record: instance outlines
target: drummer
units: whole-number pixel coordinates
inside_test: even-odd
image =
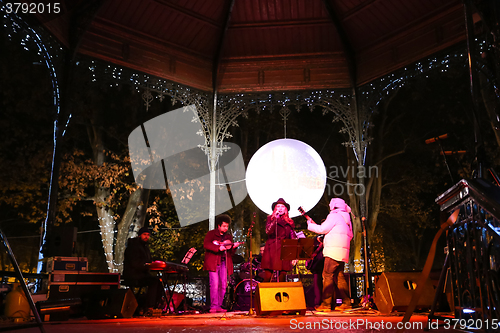
[[[226,310],[221,308],[227,285],[227,277],[233,274],[233,257],[235,250],[241,243],[233,243],[232,235],[228,231],[231,219],[227,214],[223,214],[216,217],[215,223],[217,228],[208,232],[204,241],[205,254],[204,269],[209,272],[210,300],[210,313],[225,312]]]
[[[265,274],[264,271],[261,266],[262,258],[265,248],[265,243],[262,243],[260,247],[260,252],[257,256],[253,257],[253,267],[255,271],[255,279],[260,282],[264,281]]]
[[[140,308],[139,313],[143,312],[144,316],[152,316],[154,308],[159,308],[164,293],[163,286],[159,278],[151,274],[147,265],[152,261],[148,241],[149,243],[150,233],[148,227],[142,227],[139,231],[137,237],[129,239],[124,255],[124,264],[123,275],[126,285],[132,288],[147,286],[146,298],[143,304],[139,304]]]

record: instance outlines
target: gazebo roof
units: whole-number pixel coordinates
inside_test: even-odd
[[[206,91],[213,90],[214,68],[218,68],[217,75],[217,91],[226,93],[334,88],[348,88],[352,86],[351,77],[355,77],[355,85],[361,85],[444,49],[465,39],[464,9],[461,0],[233,0],[113,0],[101,1],[61,0],[62,16],[38,15],[42,23],[66,46],[72,46],[77,52]],[[79,43],[69,43],[75,36]],[[71,37],[69,31],[76,31]]]

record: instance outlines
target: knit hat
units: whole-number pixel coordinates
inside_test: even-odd
[[[339,198],[332,198],[329,205],[331,211],[332,210],[340,210],[349,213],[351,212],[351,208],[347,205],[343,199]]]
[[[272,204],[272,209],[274,212],[275,207],[277,204],[281,204],[285,205],[288,211],[290,210],[290,205],[288,203],[287,204],[283,198],[279,198],[277,201]]]
[[[151,233],[148,227],[145,226],[145,227],[140,228],[138,232],[138,236],[139,236],[144,233]]]

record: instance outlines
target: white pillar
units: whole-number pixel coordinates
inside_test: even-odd
[[[211,135],[210,160],[210,195],[209,218],[209,230],[215,229],[215,214],[216,204],[215,199],[216,181],[216,177],[217,151],[217,146],[216,148],[217,140],[217,120],[216,116],[217,96],[215,89],[214,90],[213,110],[212,121]]]

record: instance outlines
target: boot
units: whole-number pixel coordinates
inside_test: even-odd
[[[332,306],[324,303],[323,303],[314,309],[316,310],[314,311],[321,312],[330,312],[332,311],[331,307]]]

